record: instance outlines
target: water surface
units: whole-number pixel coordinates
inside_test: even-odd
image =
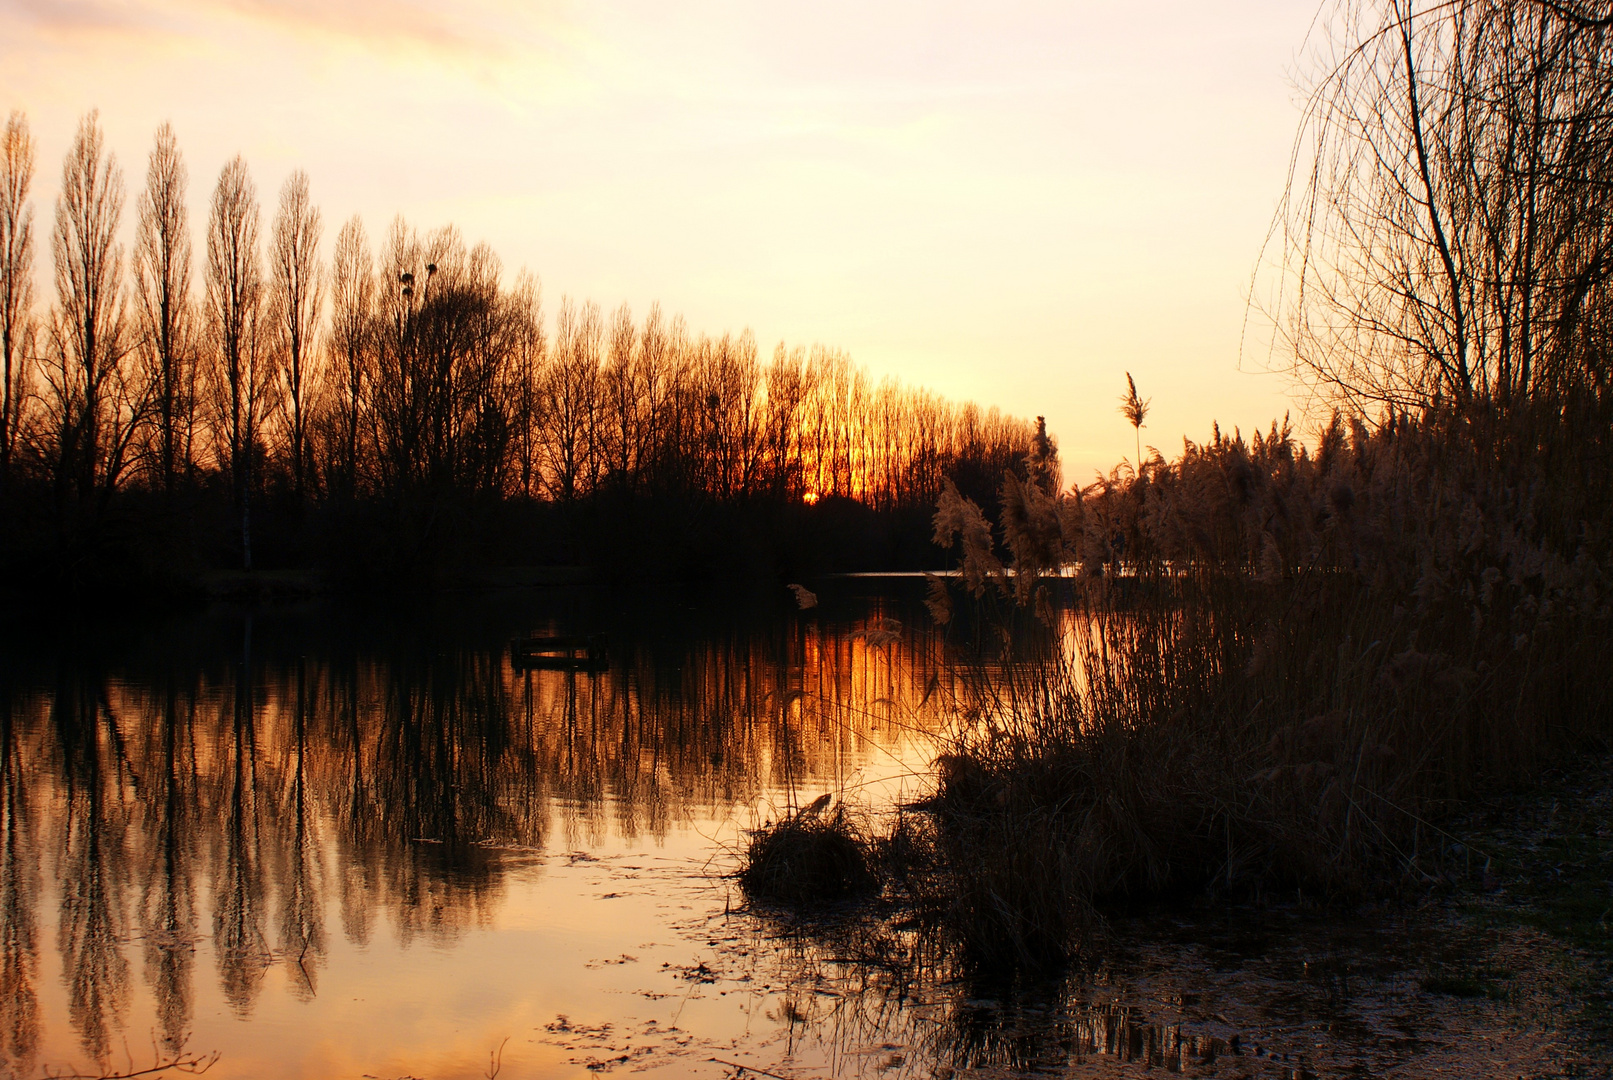
[[[931,640],[913,628],[899,642],[869,643],[870,622],[910,613],[890,599],[857,599],[807,614],[675,596],[627,608],[565,592],[536,592],[435,602],[430,612],[359,613],[334,607],[217,611],[159,626],[77,628],[9,647],[0,702],[0,768],[3,772],[0,1029],[5,1066],[16,1076],[140,1067],[182,1052],[220,1052],[212,1076],[482,1076],[500,1045],[506,1076],[586,1073],[592,1035],[643,1030],[659,1061],[743,1042],[766,1022],[747,1005],[700,993],[704,924],[739,901],[725,874],[745,829],[825,790],[887,800],[926,763]],[[511,635],[609,631],[613,655],[606,670],[535,670],[511,664]]]
[[[215,610],[160,623],[48,626],[6,644],[0,662],[0,1069],[15,1077],[136,1070],[180,1056],[218,1053],[211,1077],[560,1077],[645,1072],[670,1076],[936,1076],[1160,1070],[1229,1076],[1519,1074],[1549,1060],[1552,994],[1507,974],[1508,1000],[1449,1001],[1419,990],[1427,971],[1472,955],[1459,929],[1392,913],[1356,922],[1273,911],[1227,915],[1148,913],[1121,924],[1092,960],[1050,986],[995,985],[961,970],[897,914],[804,923],[744,906],[728,875],[747,829],[827,791],[873,811],[920,792],[958,684],[944,635],[922,615],[920,583],[856,582],[824,589],[820,608],[675,593],[625,602],[554,589],[451,597],[413,608],[366,612],[336,605]],[[602,670],[535,670],[511,664],[509,640],[526,631],[609,634],[611,659]],[[1523,956],[1539,943],[1501,943]]]

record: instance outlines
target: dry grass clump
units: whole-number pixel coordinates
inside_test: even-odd
[[[933,803],[953,925],[968,949],[983,959],[1040,965],[1069,953],[1103,901],[1205,886],[1361,890],[1441,875],[1438,820],[1464,798],[1531,777],[1540,766],[1613,733],[1613,405],[1596,399],[1545,417],[1389,416],[1376,428],[1334,420],[1312,454],[1279,427],[1250,441],[1227,437],[1066,492],[1045,447],[1003,489],[1003,558],[979,508],[949,490],[936,517],[938,541],[963,540],[964,585],[978,598],[1002,597],[1048,626],[1039,655],[986,656]]]
[[[1097,738],[1084,743],[1042,747],[1036,754],[1011,749],[997,755],[967,746],[941,760],[939,793],[928,806],[937,824],[935,845],[945,872],[943,921],[973,963],[988,966],[1046,967],[1065,961],[1095,927],[1099,905],[1125,897],[1157,894],[1204,881],[1219,869],[1224,852],[1210,845],[1218,772],[1203,743],[1148,732],[1139,738]]]
[[[843,807],[839,805],[829,814],[811,806],[786,814],[778,821],[753,832],[744,853],[738,881],[749,898],[792,907],[809,907],[871,894],[879,889],[879,878],[875,871],[874,841]]]

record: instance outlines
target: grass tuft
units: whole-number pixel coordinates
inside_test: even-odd
[[[808,806],[752,833],[737,878],[746,895],[752,899],[792,907],[807,908],[877,893],[880,882],[874,868],[874,840],[839,806],[827,814]]]

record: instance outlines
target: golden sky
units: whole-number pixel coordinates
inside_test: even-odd
[[[331,241],[341,221],[358,212],[376,239],[398,212],[425,229],[449,222],[541,277],[551,313],[562,295],[682,312],[696,332],[753,327],[766,352],[777,341],[839,345],[872,371],[1050,421],[1073,480],[1134,454],[1131,430],[1116,408],[1128,369],[1154,405],[1143,439],[1169,452],[1211,426],[1263,426],[1289,406],[1286,378],[1268,373],[1260,325],[1240,355],[1250,277],[1284,182],[1316,0],[1162,0],[1158,3],[744,2],[737,0],[474,0],[450,4],[392,0],[0,0],[0,110],[25,109],[41,151],[34,198],[44,240],[62,157],[81,113],[96,107],[131,188],[126,230],[156,125],[171,120],[190,168],[193,227],[199,234],[217,170],[238,151],[247,157],[267,209],[291,169],[306,168]]]

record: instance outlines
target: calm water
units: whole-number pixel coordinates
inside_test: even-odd
[[[913,615],[890,599],[852,599],[807,615],[668,596],[628,611],[558,592],[441,602],[433,612],[367,616],[333,610],[221,611],[168,626],[58,633],[56,640],[9,644],[0,699],[2,984],[0,990],[0,1058],[14,1075],[145,1067],[164,1054],[219,1051],[211,1076],[477,1076],[501,1046],[504,1075],[573,1075],[620,1053],[653,1054],[682,1072],[727,1048],[768,1041],[767,1002],[707,990],[713,921],[739,902],[725,874],[744,828],[826,790],[889,801],[927,761],[933,711],[921,705],[935,645],[915,626],[899,644],[869,645],[869,620]],[[513,668],[508,640],[522,631],[611,633],[613,659],[605,672]]]
[[[1418,953],[1437,946],[1391,921],[1369,930],[1242,919],[1216,931],[1159,918],[1056,987],[1003,989],[970,984],[898,921],[801,929],[746,910],[727,876],[746,828],[827,791],[878,808],[920,791],[950,693],[945,647],[912,594],[861,583],[827,591],[816,611],[675,595],[623,605],[553,590],[435,601],[429,610],[364,614],[323,607],[220,611],[153,627],[50,630],[3,646],[0,697],[0,1068],[17,1077],[139,1069],[183,1053],[219,1054],[210,1077],[551,1077],[635,1072],[718,1077],[758,1068],[786,1076],[938,1076],[1034,1067],[1189,1069],[1245,1076],[1467,1060],[1511,1070],[1482,1043],[1502,1020],[1490,1001],[1436,1009],[1417,997]],[[597,672],[517,669],[507,658],[512,634],[609,632],[611,664]]]

